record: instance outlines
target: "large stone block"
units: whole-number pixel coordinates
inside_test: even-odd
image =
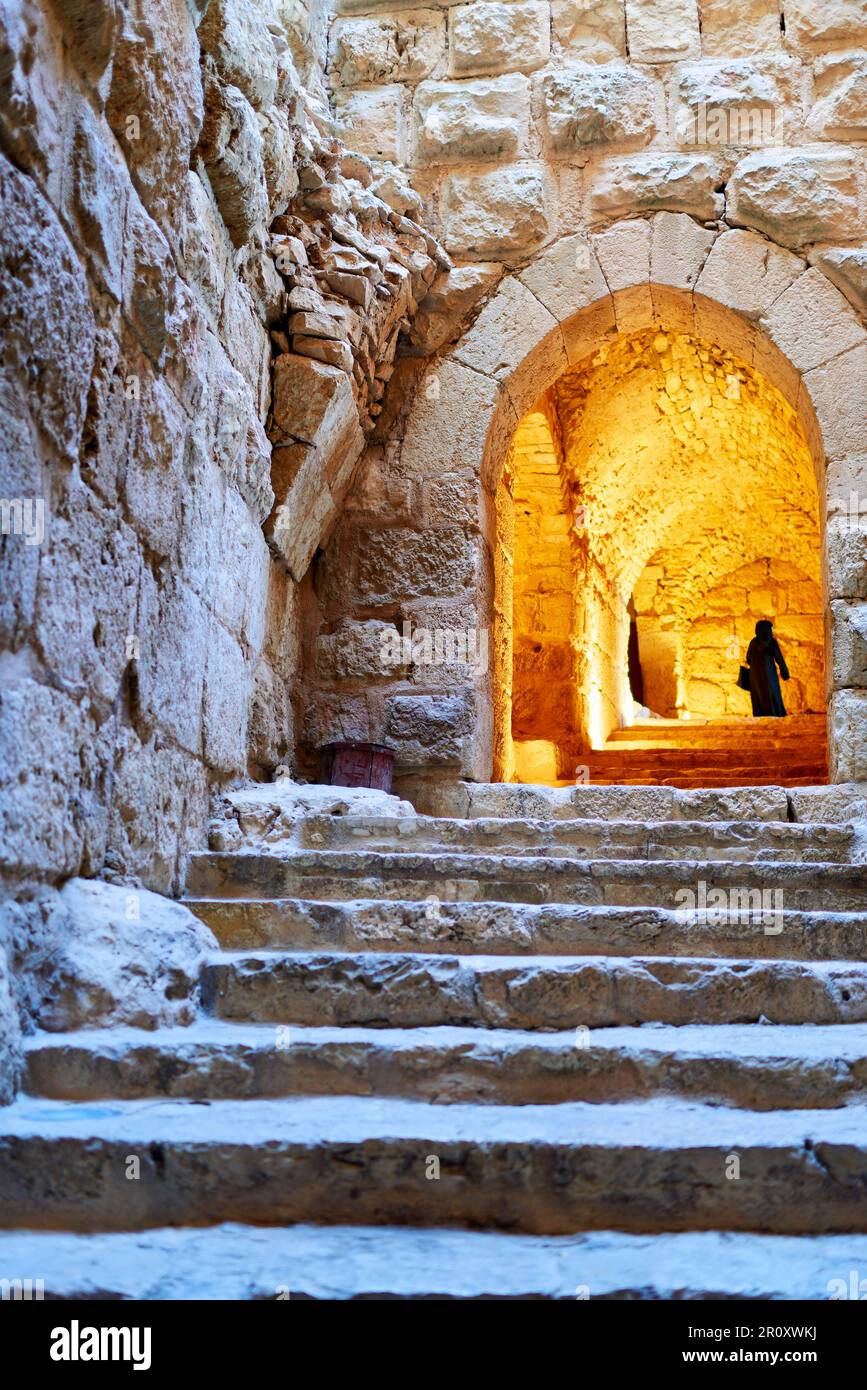
[[[329,77],[333,85],[352,87],[363,84],[382,85],[400,81],[417,82],[430,74],[443,56],[445,47],[445,16],[435,9],[424,9],[389,17],[365,19],[339,18],[332,24],[329,40]]]
[[[56,216],[31,179],[21,173],[0,155],[0,220],[4,229],[0,256],[0,287],[3,366],[17,379],[22,400],[38,382],[38,407],[34,412],[34,421],[62,456],[70,460],[76,458],[83,425],[95,343],[95,331],[84,270]]]
[[[475,175],[453,174],[444,182],[442,197],[442,214],[446,244],[450,252],[468,259],[484,259],[529,251],[547,238],[549,226],[544,175],[541,167],[517,165]]]
[[[803,372],[820,365],[856,346],[867,342],[867,335],[851,305],[818,268],[813,268],[798,278],[775,302],[761,322],[761,326],[771,339],[799,371]]]
[[[451,695],[396,695],[387,702],[386,739],[396,746],[396,762],[403,767],[458,765],[463,761],[465,742],[474,731],[474,703],[469,693]]]
[[[203,687],[202,714],[202,742],[204,757],[208,765],[222,773],[238,775],[246,771],[247,749],[247,728],[251,689],[249,665],[238,641],[215,617],[206,626],[207,648]]]
[[[828,594],[831,599],[867,599],[867,525],[852,524],[848,521],[829,521],[826,531],[825,542],[828,576]]]
[[[564,53],[588,62],[606,63],[626,54],[625,14],[622,0],[552,0],[552,32]]]
[[[816,242],[854,241],[860,234],[857,175],[851,159],[840,153],[796,151],[756,151],[738,164],[727,188],[726,217],[732,225],[751,227],[783,245],[797,250]]]
[[[565,369],[565,352],[556,319],[520,280],[510,276],[502,281],[495,294],[482,311],[469,333],[464,336],[455,351],[455,358],[475,370],[500,379],[511,377],[544,340],[553,335],[552,350]]]
[[[240,90],[211,79],[206,84],[206,111],[199,147],[221,214],[236,248],[243,246],[258,228],[264,231],[269,217],[269,199],[265,174],[262,136],[254,109]]]
[[[686,146],[778,146],[788,140],[800,123],[801,68],[791,59],[782,56],[762,60],[731,59],[725,62],[688,64],[679,69],[671,84],[673,134],[678,144]]]
[[[814,63],[816,102],[809,114],[809,128],[822,138],[844,141],[862,141],[867,133],[867,57],[862,53],[831,54]]]
[[[867,319],[867,246],[853,248],[826,248],[810,252],[810,263],[817,265],[863,317]]]
[[[200,755],[202,746],[201,724],[202,688],[208,641],[208,614],[201,599],[177,580],[166,579],[160,587],[149,571],[143,571],[138,636],[140,653],[130,672],[133,689],[133,700],[140,736],[147,737],[158,729],[169,735],[174,742],[191,754]],[[184,671],[184,680],[178,681],[178,671]]]
[[[416,162],[425,163],[453,162],[466,159],[512,157],[525,152],[530,116],[530,83],[525,76],[514,74],[488,80],[422,83],[416,90],[415,103],[417,122],[414,156]]]
[[[701,39],[697,0],[626,0],[626,15],[628,50],[631,60],[638,63],[669,63],[701,56]]]
[[[654,284],[663,284],[686,290],[692,290],[698,280],[716,236],[714,231],[699,226],[693,219],[682,214],[663,212],[654,218],[651,245],[651,279]]]
[[[208,953],[217,947],[213,933],[183,905],[145,890],[74,877],[64,887],[60,895],[61,928],[56,948],[43,965],[45,1000],[39,1021],[46,1030],[62,1032],[86,1027],[124,1025],[146,1029],[192,1023],[198,1008],[199,974]]]
[[[564,322],[584,308],[609,295],[608,285],[590,240],[582,234],[562,238],[546,249],[519,275],[519,279],[558,321]]]
[[[187,175],[184,187],[183,210],[180,226],[179,251],[179,268],[187,284],[192,288],[212,330],[217,331],[232,253],[232,246],[218,209],[198,175],[192,169]]]
[[[808,49],[839,46],[845,44],[853,46],[861,44],[867,39],[867,0],[786,0],[786,32],[794,41]]]
[[[832,600],[830,604],[831,626],[831,648],[833,688],[839,690],[854,687],[861,688],[867,686],[867,604],[842,600]]]
[[[496,381],[451,359],[432,365],[422,380],[414,398],[401,454],[401,467],[406,474],[415,478],[428,479],[467,465],[477,469],[481,466],[489,426],[503,391]]]
[[[641,212],[664,210],[686,213],[702,221],[717,220],[723,212],[724,199],[717,191],[721,177],[718,159],[709,155],[664,153],[660,152],[625,156],[604,161],[595,172],[590,191],[591,214],[596,222],[607,221]]]
[[[531,71],[544,65],[548,58],[550,47],[550,5],[533,0],[509,0],[508,4],[495,0],[477,0],[474,4],[460,6],[452,10],[449,17],[449,71],[452,76],[467,76],[510,71]]]
[[[334,96],[334,117],[339,132],[347,145],[354,150],[369,157],[403,163],[406,151],[406,136],[404,110],[406,91],[399,83],[379,87],[354,90],[339,90]]]
[[[859,345],[829,363],[812,370],[805,376],[802,389],[806,390],[814,408],[821,430],[826,453],[829,459],[836,460],[855,457],[864,450],[864,403],[867,396],[867,347]]]
[[[767,53],[781,47],[783,40],[780,18],[781,10],[779,0],[701,0],[701,40],[703,56],[729,58]]]
[[[649,143],[657,128],[655,109],[660,91],[652,81],[633,68],[614,64],[599,66],[584,64],[545,74],[540,83],[546,132],[552,149],[559,152],[569,152],[589,146],[626,143],[640,145]]]
[[[410,343],[423,355],[430,355],[457,337],[463,323],[482,298],[493,289],[502,273],[502,267],[495,263],[477,263],[454,267],[437,278],[421,303],[413,320],[409,336]]]
[[[239,89],[255,108],[264,109],[272,104],[277,90],[277,55],[265,15],[260,7],[249,0],[211,0],[198,31],[202,51],[212,57],[219,73],[224,82]]]
[[[23,670],[14,677],[8,669],[0,695],[0,868],[20,878],[30,874],[43,880],[78,872],[85,850],[92,757],[89,752],[96,734],[88,710],[64,693],[29,679]]]
[[[696,291],[754,320],[765,314],[780,296],[804,271],[804,262],[792,253],[776,246],[757,233],[731,229],[716,239],[696,284]]]
[[[829,703],[829,740],[831,777],[834,782],[867,782],[867,689],[848,689],[834,692]]]
[[[392,680],[406,674],[405,663],[390,660],[398,633],[393,623],[371,619],[364,621],[344,620],[333,632],[320,634],[316,644],[316,665],[319,678],[331,682]]]
[[[366,537],[358,559],[358,595],[361,602],[384,603],[415,597],[457,595],[471,583],[475,566],[475,552],[463,526],[451,525],[424,532],[414,532],[398,528],[371,532]]]
[[[134,184],[146,208],[171,239],[181,211],[180,193],[202,125],[204,111],[199,44],[193,13],[184,0],[161,0],[160,5],[135,9],[127,5],[119,9],[121,24],[113,47],[106,115],[128,164]]]

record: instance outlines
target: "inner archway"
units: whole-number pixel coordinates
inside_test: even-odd
[[[572,781],[581,767],[595,780],[690,780],[671,752],[711,748],[720,751],[701,758],[704,781],[718,764],[720,782],[726,780],[726,741],[739,751],[731,759],[732,781],[743,780],[754,752],[756,780],[825,780],[826,772],[821,510],[816,465],[798,413],[775,383],[729,348],[661,319],[632,332],[621,332],[560,374],[518,422],[497,489],[497,639],[502,678],[495,686],[495,723],[500,730],[498,778],[534,782]],[[752,720],[749,696],[735,685],[757,619],[771,617],[793,673],[784,690],[792,722]],[[797,767],[791,759],[793,737],[801,747]],[[665,752],[656,762],[647,755],[656,746]]]

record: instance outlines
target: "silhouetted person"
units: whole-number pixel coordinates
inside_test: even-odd
[[[786,717],[786,711],[782,697],[778,672],[784,681],[789,680],[789,672],[778,642],[774,636],[772,623],[768,620],[761,620],[756,623],[754,639],[750,643],[747,654],[750,676],[750,689],[753,717]]]

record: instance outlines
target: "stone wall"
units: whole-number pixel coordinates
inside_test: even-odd
[[[327,10],[318,0],[5,0],[0,5],[0,194],[2,201],[2,413],[0,567],[0,943],[12,960],[14,989],[24,1016],[37,1012],[66,928],[58,889],[76,874],[175,894],[182,884],[186,851],[204,843],[211,797],[227,785],[294,762],[303,612],[313,601],[310,560],[327,537],[381,402],[398,338],[448,259],[434,238],[405,216],[421,206],[398,169],[349,153],[334,132],[323,80]]]
[[[343,0],[330,27],[327,77],[336,117],[363,150],[397,157],[422,201],[422,219],[442,240],[457,267],[434,286],[420,313],[435,316],[445,297],[455,310],[427,340],[434,362],[400,356],[374,438],[320,566],[318,638],[361,654],[353,686],[328,669],[304,733],[307,741],[346,733],[393,742],[404,777],[489,776],[508,750],[491,711],[501,702],[500,637],[492,630],[495,672],[385,667],[369,639],[376,626],[492,624],[502,564],[495,489],[517,424],[565,371],[596,370],[617,339],[654,326],[730,356],[783,398],[797,419],[819,489],[808,508],[813,558],[775,552],[824,587],[834,776],[867,775],[859,743],[867,702],[863,629],[865,517],[863,403],[867,381],[867,254],[865,250],[867,11],[863,4],[697,0],[511,0],[422,6]],[[602,604],[598,641],[618,658],[625,633]],[[607,684],[596,696],[602,736],[622,703]],[[732,552],[717,575],[766,552]]]

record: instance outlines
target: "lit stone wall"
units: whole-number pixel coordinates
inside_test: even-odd
[[[546,739],[559,746],[564,767],[576,752],[576,732],[596,748],[632,711],[627,675],[628,605],[634,602],[642,666],[647,672],[646,705],[661,715],[749,713],[733,681],[757,617],[778,617],[799,677],[789,687],[794,710],[824,708],[819,499],[814,465],[798,416],[776,387],[731,353],[690,336],[658,327],[619,337],[557,381],[542,405],[521,420],[510,453],[515,518],[513,735],[518,739]]]

